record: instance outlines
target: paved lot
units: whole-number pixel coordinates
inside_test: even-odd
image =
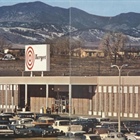
[[[34,137],[30,138],[32,137],[28,138],[9,138],[5,137],[7,138],[0,138],[0,140],[29,140],[27,139],[34,140],[57,140],[57,138],[53,138],[43,137],[45,138],[39,137]]]

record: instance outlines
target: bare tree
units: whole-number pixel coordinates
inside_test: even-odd
[[[54,48],[55,50],[56,55],[57,54],[64,55],[68,55],[69,53],[70,48],[69,47],[69,38],[65,37],[64,37],[57,39],[55,42]]]
[[[103,37],[102,43],[101,41],[101,46],[100,46],[101,48],[107,56],[109,56],[111,60],[114,59],[114,63],[116,63],[117,59],[118,56],[120,59],[121,60],[123,60],[123,55],[120,53],[124,51],[124,49],[127,39],[126,35],[125,35],[121,33],[117,33],[113,32],[111,33],[104,34],[106,35]]]
[[[62,37],[58,39],[55,41],[55,43],[54,48],[56,53],[62,55],[66,55],[64,56],[68,55],[66,56],[71,55],[72,55],[73,50],[76,48],[81,48],[82,44],[82,42],[77,40],[72,39],[68,37]]]
[[[53,40],[46,39],[45,43],[46,41],[46,44],[49,44],[50,46],[50,55],[53,56],[54,56],[55,51],[54,53],[54,47],[55,41]]]
[[[71,43],[71,50],[72,54],[77,53],[77,54],[80,58],[81,54],[81,49],[83,45],[83,42],[80,40],[72,40]],[[76,50],[75,51],[75,49],[76,49]]]
[[[2,38],[0,35],[0,52],[3,52],[4,50],[4,48],[11,48],[13,46],[5,40],[3,36]]]

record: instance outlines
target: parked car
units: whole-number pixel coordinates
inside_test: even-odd
[[[104,140],[127,140],[127,138],[123,133],[119,132],[112,132],[108,133],[107,138],[106,136]]]
[[[56,119],[58,120],[70,120],[68,121],[76,120],[76,117],[63,116],[61,116]]]
[[[35,115],[33,112],[27,111],[25,112],[20,112],[16,115],[20,118],[30,118],[34,119]]]
[[[138,140],[140,137],[139,138],[132,134],[129,134],[125,135],[127,138],[127,140]]]
[[[91,124],[90,124],[85,120],[81,121],[77,120],[73,120],[71,123],[74,125],[81,125],[82,126],[82,130],[85,131],[86,131],[87,134],[90,130],[91,126]]]
[[[135,125],[132,127],[133,126],[129,127],[131,132],[136,133],[140,130],[140,124],[137,124]]]
[[[30,136],[32,134],[31,130],[28,129],[25,125],[19,124],[18,125],[14,124],[16,125],[12,125],[8,126],[10,127],[10,129],[14,130],[14,134],[17,136]]]
[[[140,124],[140,120],[123,120],[122,122],[129,130],[131,132],[136,133],[139,129],[140,131],[140,126],[139,128]]]
[[[54,118],[54,120],[57,120],[62,118],[60,115],[56,114],[46,114],[48,113],[44,114],[40,113],[36,113],[36,120],[40,117],[47,117]]]
[[[10,124],[10,119],[14,117],[10,114],[2,114],[4,113],[0,114],[0,124]]]
[[[87,117],[78,117],[74,120],[79,121],[86,121],[94,125],[100,125],[100,123],[98,119],[97,118]]]
[[[99,117],[95,118],[97,119],[99,123],[105,122],[109,122],[110,120],[110,118],[104,117]]]
[[[56,120],[54,124],[53,125],[54,128],[58,129],[63,133],[65,133],[69,131],[82,131],[83,128],[82,125],[74,124],[70,124],[72,123],[68,120]]]
[[[41,124],[48,124],[52,125],[54,122],[54,118],[46,117],[40,117],[35,121],[33,123],[34,125],[38,124],[36,125]]]
[[[55,129],[51,126],[53,125],[45,125],[47,124],[43,125],[45,124],[42,124],[38,125],[33,126],[35,127],[30,127],[29,130],[31,130],[33,136],[43,136],[41,137],[48,136],[54,136],[54,137],[62,135],[62,134],[59,129]]]
[[[50,117],[55,119],[53,120],[56,120],[60,118],[61,118],[61,116],[57,114],[47,114],[49,118]]]
[[[9,120],[9,124],[16,124],[17,120],[16,118],[10,118]]]
[[[102,140],[100,136],[101,135],[95,134],[84,134],[84,135],[86,138],[86,140]]]
[[[57,137],[57,140],[86,140],[86,136],[84,134],[87,132],[83,131],[68,131],[70,132],[66,132],[64,136]]]
[[[104,134],[109,132],[109,131],[108,127],[100,126],[96,126],[93,131],[94,134]]]
[[[93,129],[98,125],[100,125],[100,122],[95,118],[91,118],[79,117],[77,118],[73,120],[72,119],[72,124],[77,124],[82,125],[83,129],[82,130],[87,132],[88,133],[93,133]]]
[[[62,133],[61,133],[59,129],[53,128],[53,126],[49,124],[44,124],[46,125],[43,124],[38,126],[42,127],[41,128],[46,130],[46,135],[44,136],[51,136],[55,137],[56,136],[60,136],[64,134]]]
[[[137,131],[134,136],[136,139],[140,139],[140,131]]]
[[[16,58],[11,54],[8,54],[4,55],[5,56],[1,59],[4,60],[16,60]]]
[[[16,124],[23,124],[27,127],[31,127],[34,126],[33,122],[35,121],[31,118],[21,118],[17,120],[16,119]]]
[[[101,124],[99,120],[96,118],[88,118],[87,121],[95,126],[100,125]],[[106,117],[106,119],[107,119],[107,118]]]
[[[10,117],[14,117],[15,115],[15,113],[11,112],[5,112],[2,114],[7,114],[12,116]]]
[[[0,136],[14,136],[14,130],[11,130],[8,125],[0,125]]]
[[[99,134],[101,134],[111,132],[117,132],[118,130],[118,122],[102,122],[102,124],[98,126],[97,125],[94,129],[94,133]],[[121,132],[125,134],[126,133],[130,133],[129,129],[127,129],[127,126],[126,128],[122,122],[121,124]]]
[[[44,137],[46,134],[46,130],[45,129],[40,127],[41,126],[35,125],[37,126],[33,126],[28,129],[32,132],[32,136],[40,136]]]

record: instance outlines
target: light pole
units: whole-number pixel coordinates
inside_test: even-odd
[[[59,97],[59,88],[57,88],[57,100],[61,99]]]
[[[120,97],[121,91],[121,71],[123,67],[127,67],[129,65],[127,64],[123,64],[123,65],[119,67],[118,65],[111,65],[111,67],[116,67],[118,69],[119,73],[119,77],[117,78],[119,78],[118,89],[118,95],[119,93],[118,98],[118,102],[119,100],[118,105],[118,132],[121,132],[121,118],[120,114],[121,106],[121,95]]]
[[[20,71],[23,77],[24,75],[24,70],[17,69],[17,71]]]
[[[129,76],[129,73],[134,71],[136,70],[131,70],[127,72],[127,76]]]
[[[131,70],[127,72],[127,76],[129,76],[130,72],[139,72],[140,70]]]

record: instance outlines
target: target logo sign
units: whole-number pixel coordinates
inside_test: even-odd
[[[32,70],[32,69],[34,66],[35,60],[35,56],[34,49],[30,46],[29,46],[26,51],[26,63],[25,61],[26,65],[26,68],[27,66],[28,70]]]
[[[44,44],[35,44],[31,45],[32,44],[28,45],[25,45],[25,71],[50,71],[50,45]]]

